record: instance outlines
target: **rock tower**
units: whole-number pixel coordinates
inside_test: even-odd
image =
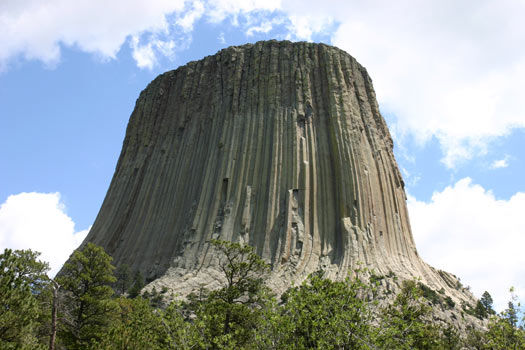
[[[208,242],[212,238],[243,242],[255,247],[257,253],[272,265],[271,284],[277,291],[321,268],[333,279],[343,278],[360,264],[373,269],[379,274],[394,274],[403,278],[419,277],[436,290],[443,288],[457,298],[465,298],[454,287],[455,280],[451,275],[431,268],[418,256],[410,228],[403,181],[393,154],[393,143],[386,124],[380,113],[371,80],[364,67],[343,50],[323,44],[268,41],[229,48],[159,76],[140,94],[129,122],[121,154],[109,189],[97,218],[86,240],[103,246],[117,265],[126,263],[134,270],[140,270],[148,280],[183,293],[201,285],[212,286],[217,276],[216,257]]]

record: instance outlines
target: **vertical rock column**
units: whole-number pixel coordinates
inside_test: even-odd
[[[216,258],[207,242],[212,238],[244,242],[254,246],[258,254],[271,263],[275,289],[280,289],[322,267],[331,278],[344,278],[359,262],[384,274],[391,271],[402,276],[419,276],[435,287],[447,286],[439,276],[418,257],[410,229],[402,179],[393,155],[393,143],[384,120],[379,112],[371,80],[365,69],[343,50],[321,44],[270,41],[229,48],[159,76],[141,93],[129,122],[122,150],[113,179],[99,214],[86,240],[103,246],[114,257],[116,265],[126,263],[152,280],[159,278],[176,290],[212,283]]]

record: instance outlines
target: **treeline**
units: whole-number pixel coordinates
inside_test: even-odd
[[[376,286],[383,277],[359,278],[359,273],[345,281],[332,281],[323,277],[322,272],[311,275],[303,284],[291,288],[279,298],[274,297],[264,283],[269,268],[249,246],[214,240],[212,244],[220,255],[220,268],[224,278],[223,288],[213,291],[202,289],[192,293],[184,302],[170,301],[167,289],[141,293],[144,282],[139,273],[132,277],[125,265],[115,271],[110,258],[101,247],[90,244],[75,252],[58,277],[53,280],[47,276],[48,264],[38,260],[38,254],[29,250],[6,250],[0,256],[0,349],[38,350],[42,349],[95,350],[220,349],[362,349],[370,350],[413,349],[471,349],[490,350],[525,349],[525,330],[519,303],[512,299],[507,309],[497,316],[493,310],[491,296],[486,292],[475,307],[465,309],[476,317],[488,319],[486,330],[474,329],[461,333],[453,326],[433,321],[432,304],[442,299],[450,307],[454,306],[452,301],[417,281],[405,281],[391,303],[379,305]]]

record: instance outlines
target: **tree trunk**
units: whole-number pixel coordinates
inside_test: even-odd
[[[56,333],[57,325],[57,320],[58,298],[58,291],[60,287],[60,286],[56,281],[52,280],[53,286],[53,297],[52,301],[51,320],[51,332],[50,337],[49,350],[54,350],[55,348]]]
[[[226,311],[225,324],[224,322],[224,327],[223,331],[226,336],[230,331],[230,325],[231,311],[229,309]]]

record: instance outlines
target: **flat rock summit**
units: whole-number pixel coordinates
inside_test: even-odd
[[[266,41],[223,49],[217,53],[160,75],[141,93],[130,119],[114,176],[98,216],[85,241],[103,246],[117,265],[128,264],[133,271],[139,270],[154,285],[165,286],[177,293],[184,294],[199,286],[212,287],[218,283],[217,256],[209,243],[210,238],[250,244],[271,265],[270,286],[279,292],[321,268],[331,279],[343,279],[356,268],[367,267],[379,274],[408,279],[416,277],[435,290],[443,290],[456,301],[472,298],[457,287],[457,279],[452,275],[429,267],[418,255],[410,227],[403,180],[393,155],[393,141],[379,109],[371,79],[364,67],[346,52],[328,45],[302,42]]]

